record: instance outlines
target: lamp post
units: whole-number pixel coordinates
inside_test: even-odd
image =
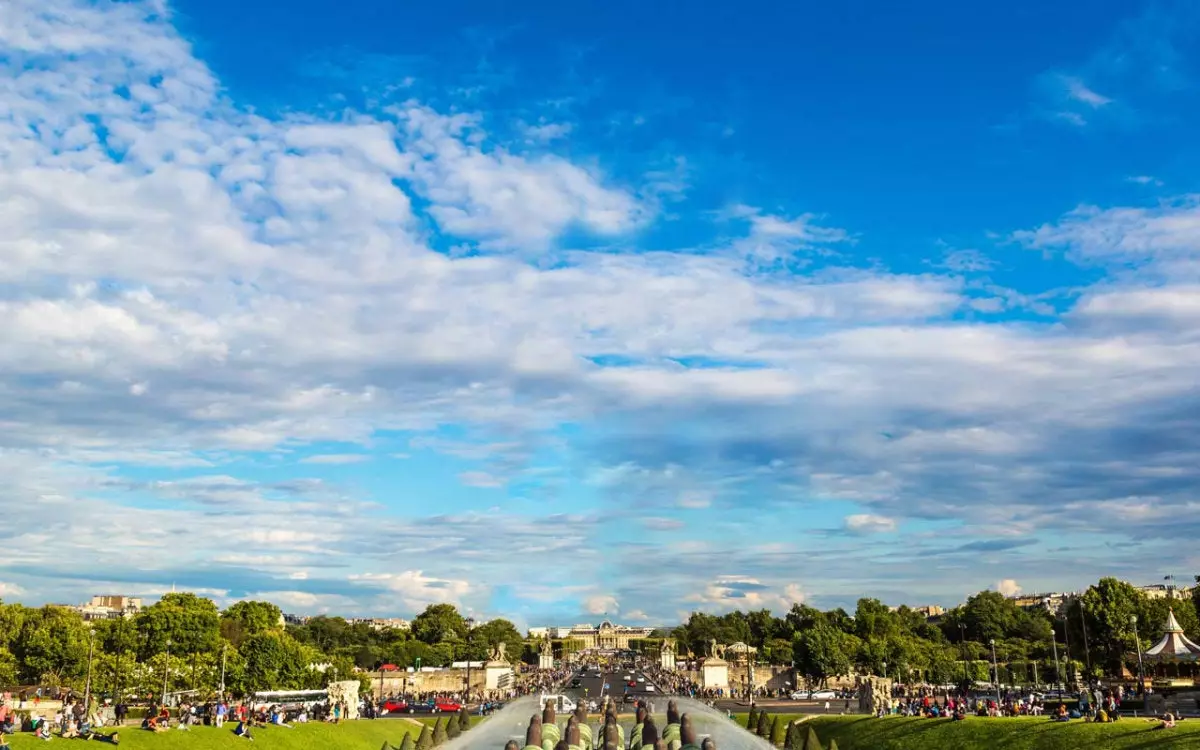
[[[1130,621],[1134,629],[1135,639],[1135,643],[1137,648],[1138,658],[1138,684],[1139,694],[1144,695],[1145,688],[1144,685],[1144,674],[1142,652],[1137,627],[1137,615],[1130,615]]]
[[[965,624],[959,622],[960,636],[960,655],[963,659],[964,682],[963,687],[964,691],[968,688],[971,681],[968,672],[965,648],[966,640],[966,629]]]
[[[226,666],[227,643],[222,643],[222,653],[219,694],[219,700],[224,701]]]
[[[170,652],[172,641],[169,637],[166,642],[166,647],[164,665],[163,684],[161,698],[161,705],[166,706],[169,668]]]
[[[1055,683],[1057,688],[1061,674],[1060,669],[1060,664],[1057,650],[1056,635],[1054,631],[1054,620],[1052,620],[1052,638],[1053,656],[1055,664]],[[1048,611],[1052,611],[1050,598],[1043,599],[1043,601]],[[1061,688],[1059,691],[1059,698],[1061,699],[1062,693]]]
[[[94,647],[95,633],[94,629],[89,632],[89,645],[88,668],[85,690],[84,702],[85,710],[90,710],[90,695],[92,679],[92,674]]]
[[[1091,681],[1092,675],[1092,665],[1090,655],[1090,648],[1089,639],[1083,607],[1082,597],[1078,599],[1081,627],[1084,641],[1085,653],[1085,659],[1087,667],[1089,682]]]
[[[994,675],[997,707],[998,709],[1001,701],[1000,694],[998,664],[996,655],[995,644],[995,638],[989,640],[992,652],[992,656]]]
[[[465,621],[467,628],[467,657],[464,696],[464,706],[469,705],[471,684],[470,681],[471,659],[470,645],[471,641],[471,631],[475,623],[474,618],[468,617]]]

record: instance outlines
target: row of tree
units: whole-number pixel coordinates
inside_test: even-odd
[[[341,618],[317,617],[300,626],[285,626],[280,608],[267,602],[241,601],[221,611],[212,600],[189,593],[170,593],[132,618],[87,622],[74,609],[50,605],[38,608],[0,602],[0,687],[51,685],[82,688],[90,672],[93,691],[102,694],[144,695],[195,689],[210,694],[222,686],[234,694],[273,689],[300,689],[320,687],[335,679],[351,679],[362,670],[373,669],[386,661],[399,666],[444,666],[458,659],[483,659],[498,643],[505,643],[510,653],[521,654],[524,640],[511,622],[499,618],[473,628],[451,604],[432,605],[414,620],[411,633],[396,629],[375,630],[362,623],[351,624]]]
[[[1195,588],[1191,598],[1153,598],[1126,582],[1107,577],[1070,600],[1058,612],[1046,607],[1020,608],[1013,600],[993,591],[980,592],[935,621],[905,606],[893,610],[876,599],[860,599],[853,614],[841,609],[823,611],[797,603],[781,618],[766,610],[715,615],[695,613],[672,634],[685,654],[705,655],[711,641],[727,644],[740,641],[756,648],[758,661],[774,664],[794,664],[799,673],[818,680],[858,672],[924,679],[947,684],[966,679],[988,679],[994,642],[996,660],[1002,663],[1001,678],[1011,682],[1056,681],[1077,675],[1115,675],[1136,662],[1135,630],[1143,650],[1160,637],[1171,609],[1187,634],[1200,639],[1200,622],[1197,617],[1200,587]],[[648,639],[634,646],[649,651],[658,646]]]

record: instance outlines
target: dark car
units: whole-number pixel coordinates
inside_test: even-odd
[[[411,714],[418,713],[434,713],[438,712],[436,705],[431,702],[427,702],[423,703],[410,703],[407,707],[407,713]]]
[[[570,686],[572,688],[577,688],[581,687],[582,683],[581,679],[576,678],[571,681]]]

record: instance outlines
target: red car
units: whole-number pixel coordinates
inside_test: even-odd
[[[386,714],[391,713],[406,712],[409,707],[406,701],[391,699],[383,702],[383,703],[380,707],[381,712]]]
[[[435,703],[435,711],[438,712],[457,713],[461,708],[461,704],[448,700],[437,700]]]

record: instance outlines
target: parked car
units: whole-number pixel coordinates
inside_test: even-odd
[[[835,699],[837,696],[836,692],[832,690],[820,690],[809,693],[809,700],[828,700]]]
[[[380,706],[380,714],[385,715],[391,713],[400,713],[407,712],[409,707],[407,701],[390,699],[383,702]]]
[[[455,713],[461,710],[463,704],[450,700],[437,700],[434,705],[434,713],[442,712],[451,713]]]

